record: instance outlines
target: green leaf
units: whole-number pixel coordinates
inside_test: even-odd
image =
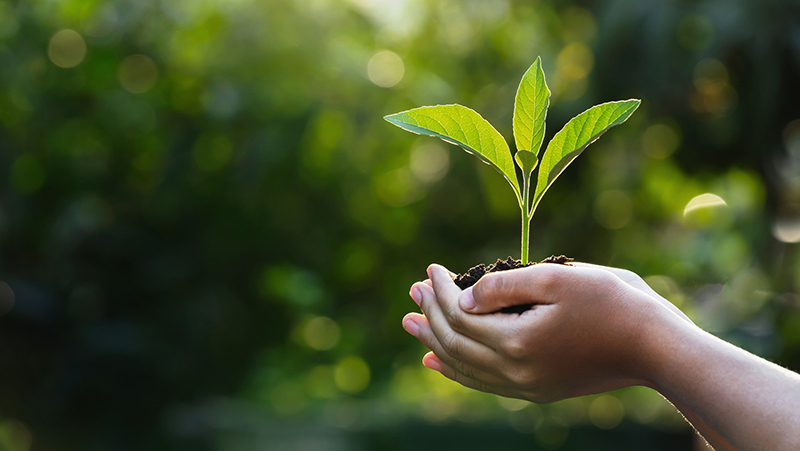
[[[545,122],[551,93],[546,83],[545,75],[541,66],[541,57],[537,58],[524,75],[519,85],[516,96],[513,118],[513,129],[517,150],[530,150],[535,156],[539,152],[545,133]]]
[[[417,108],[383,117],[389,122],[408,131],[423,135],[437,137],[447,142],[461,147],[468,152],[478,156],[481,160],[497,169],[507,180],[512,186],[519,199],[520,190],[513,160],[509,147],[502,135],[487,121],[475,111],[460,105],[437,105]]]
[[[624,101],[610,102],[594,106],[569,121],[553,138],[549,143],[540,163],[540,168],[533,203],[534,210],[546,191],[569,164],[591,144],[610,128],[626,121],[640,105],[641,100],[634,99]]]
[[[530,174],[535,168],[538,162],[538,158],[534,152],[527,150],[520,150],[515,154],[515,159],[517,163],[522,170],[525,176],[529,176]]]

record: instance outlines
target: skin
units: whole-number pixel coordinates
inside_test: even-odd
[[[719,339],[695,326],[680,310],[658,294],[632,271],[580,263],[571,266],[544,264],[486,275],[472,287],[462,291],[453,282],[453,274],[438,264],[428,267],[429,280],[413,284],[410,293],[424,314],[410,313],[403,320],[403,327],[432,351],[423,358],[424,365],[469,388],[543,404],[639,384],[656,390],[673,403],[715,450],[800,450],[800,376]],[[519,304],[533,304],[531,309],[520,314],[499,314],[498,309]]]

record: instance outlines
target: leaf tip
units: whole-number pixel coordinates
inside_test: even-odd
[[[401,121],[397,119],[399,118],[397,117],[404,113],[400,112],[402,113],[396,113],[387,115],[383,117],[383,119],[392,124],[397,126],[401,126]]]

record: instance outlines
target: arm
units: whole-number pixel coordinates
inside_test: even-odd
[[[403,326],[432,350],[422,363],[469,387],[537,402],[547,402],[635,385],[651,386],[673,402],[718,451],[733,449],[798,449],[800,438],[800,416],[795,412],[800,404],[800,376],[751,355],[700,330],[668,302],[650,290],[639,277],[627,271],[586,265],[575,266],[543,265],[487,275],[471,289],[459,290],[444,268],[434,265],[429,268],[431,282],[414,284],[411,293],[426,315],[408,314]],[[531,303],[535,307],[519,315],[493,313],[504,306]]]
[[[656,350],[651,363],[651,382],[657,390],[679,408],[717,450],[800,450],[800,376],[794,373],[749,353],[697,328],[678,323],[667,324],[652,331],[652,348]]]

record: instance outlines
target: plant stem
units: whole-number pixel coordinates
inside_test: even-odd
[[[528,205],[530,201],[529,194],[530,174],[523,174],[523,199],[521,207],[522,225],[521,254],[521,261],[523,266],[527,265],[528,261],[529,241],[529,227],[531,216],[528,211]]]
[[[522,238],[521,261],[523,266],[528,264],[528,260],[529,234],[529,229],[530,219],[527,214],[523,214],[522,221]]]

